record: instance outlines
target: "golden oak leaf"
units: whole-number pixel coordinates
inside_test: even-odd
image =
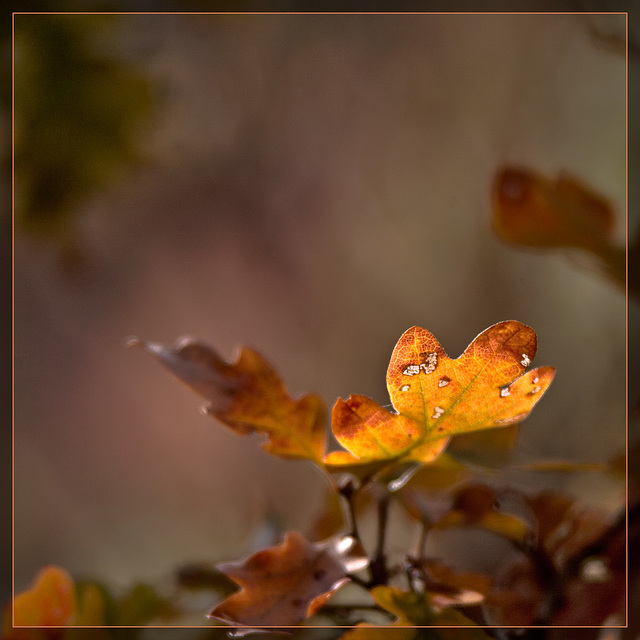
[[[524,373],[535,354],[537,345],[535,331],[516,320],[494,324],[477,337],[458,359],[450,359],[435,337],[428,330],[413,326],[403,334],[394,349],[387,372],[387,386],[395,413],[389,411],[364,396],[353,395],[346,401],[338,400],[332,412],[332,430],[338,441],[347,451],[331,453],[323,459],[329,471],[352,470],[356,464],[372,466],[387,464],[390,460],[426,463],[438,457],[446,447],[450,436],[513,424],[525,419],[551,383],[555,370],[551,367],[543,367]]]
[[[47,566],[40,571],[32,588],[16,595],[14,599],[14,626],[66,626],[73,625],[77,611],[77,600],[74,581],[64,569],[56,566]]]
[[[298,532],[288,532],[282,545],[259,551],[243,561],[218,565],[219,569],[242,588],[215,607],[208,616],[233,625],[239,625],[251,627],[287,626],[298,625],[318,611],[333,593],[349,580],[347,573],[365,568],[367,561],[365,555],[353,538],[346,536],[317,543],[310,543]]]
[[[259,433],[267,436],[267,440],[262,446],[269,453],[283,457],[308,459],[320,462],[325,448],[325,407],[323,401],[315,394],[304,395],[296,400],[292,399],[278,374],[262,356],[250,348],[242,348],[235,364],[230,364],[221,359],[209,346],[188,338],[180,339],[173,348],[132,338],[127,342],[132,345],[139,345],[159,359],[162,364],[197,393],[208,401],[205,411],[240,435]]]

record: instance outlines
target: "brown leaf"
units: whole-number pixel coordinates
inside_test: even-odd
[[[310,543],[298,532],[289,532],[281,545],[257,552],[242,562],[228,563],[217,566],[220,570],[237,583],[241,589],[215,607],[208,616],[230,624],[254,627],[298,625],[319,610],[333,593],[349,580],[347,573],[364,568],[366,560],[359,549],[354,549],[354,542],[352,538],[331,539],[322,543]]]
[[[502,239],[518,244],[535,247],[575,247],[598,252],[607,244],[613,228],[614,216],[611,205],[605,198],[589,189],[575,178],[564,173],[552,179],[523,168],[507,167],[498,172],[494,183],[493,192],[494,227]]]
[[[180,339],[172,348],[131,337],[129,344],[142,346],[146,351],[157,357],[164,366],[197,393],[208,401],[205,411],[239,434],[259,433],[266,435],[267,440],[262,446],[267,452],[283,457],[308,459],[320,462],[325,448],[325,405],[317,395],[307,394],[296,400],[292,399],[278,374],[262,356],[250,348],[242,348],[235,364],[228,364],[206,345],[190,339]]]

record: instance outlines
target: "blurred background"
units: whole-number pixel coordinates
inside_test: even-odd
[[[78,576],[101,578],[114,586],[163,578],[184,561],[234,559],[253,550],[269,532],[265,523],[306,531],[322,503],[325,482],[311,465],[269,457],[250,438],[239,438],[198,411],[201,401],[141,351],[123,347],[127,335],[168,343],[185,334],[201,338],[231,360],[242,343],[256,348],[276,366],[294,395],[315,390],[332,406],[337,398],[360,392],[386,405],[385,371],[394,344],[405,329],[416,324],[431,330],[453,358],[480,332],[495,322],[514,318],[536,329],[539,347],[534,364],[558,367],[550,392],[523,425],[517,448],[530,458],[606,461],[625,447],[625,292],[601,277],[584,256],[522,250],[502,243],[490,227],[490,187],[497,169],[514,163],[552,176],[565,169],[608,198],[617,212],[616,239],[625,240],[625,58],[618,47],[625,30],[624,16],[566,15],[16,15],[15,20],[16,203],[15,208],[15,587],[26,588],[41,565],[56,563]],[[619,497],[620,487],[599,474],[528,474],[523,486],[560,486],[596,506]]]

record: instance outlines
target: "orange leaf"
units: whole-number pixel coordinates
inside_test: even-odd
[[[49,566],[42,569],[39,573],[32,588],[15,596],[14,603],[14,626],[66,626],[73,625],[76,612],[76,598],[75,587],[72,577],[64,570],[55,566]]]
[[[259,551],[242,562],[222,564],[217,567],[242,588],[213,609],[209,616],[230,624],[254,627],[298,625],[319,610],[333,593],[349,580],[347,573],[366,567],[366,560],[359,549],[355,555],[350,555],[353,539],[349,537],[317,543],[310,543],[298,532],[288,532],[282,545]]]
[[[508,167],[499,172],[494,182],[493,197],[494,226],[501,238],[509,242],[532,247],[577,247],[599,253],[608,242],[613,228],[614,218],[612,207],[608,201],[569,175],[562,173],[554,180],[525,169]]]
[[[551,367],[543,367],[524,373],[536,353],[536,335],[532,329],[516,321],[507,321],[493,325],[479,335],[458,359],[449,359],[436,338],[424,328],[413,327],[403,334],[394,349],[387,373],[387,385],[392,403],[398,413],[392,413],[364,396],[353,395],[346,401],[338,400],[332,412],[332,429],[337,439],[350,453],[337,452],[325,457],[325,462],[333,472],[343,465],[368,464],[373,461],[406,460],[429,462],[441,454],[452,435],[513,424],[526,418],[552,381],[555,369]]]
[[[307,394],[296,400],[292,399],[278,374],[260,354],[249,348],[243,348],[235,364],[228,364],[206,345],[190,339],[180,339],[173,348],[132,338],[127,342],[132,345],[141,345],[145,350],[158,358],[162,364],[197,393],[209,401],[205,411],[239,434],[261,433],[267,436],[267,440],[262,446],[269,453],[283,457],[308,459],[320,462],[325,448],[325,409],[323,401],[315,394]]]

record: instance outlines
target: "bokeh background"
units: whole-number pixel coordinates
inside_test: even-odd
[[[565,169],[610,199],[617,213],[616,240],[625,242],[626,63],[619,47],[625,16],[563,15],[22,15],[16,16],[15,403],[15,586],[24,589],[42,565],[56,563],[79,576],[99,578],[115,586],[163,578],[184,561],[233,559],[258,547],[273,526],[306,531],[322,503],[324,481],[310,465],[268,457],[251,438],[239,438],[198,411],[200,401],[141,351],[123,347],[128,334],[166,343],[186,334],[202,338],[230,360],[241,343],[255,347],[275,364],[293,393],[318,391],[331,406],[336,398],[359,392],[387,404],[384,376],[392,348],[404,329],[416,324],[432,330],[452,358],[489,324],[517,318],[538,331],[539,350],[534,364],[558,367],[552,388],[521,429],[518,449],[524,457],[606,461],[625,447],[625,295],[581,255],[527,251],[504,245],[491,230],[490,185],[497,169],[510,163],[553,175]],[[560,486],[596,506],[620,499],[620,488],[600,474],[530,474],[517,479],[526,486]]]

